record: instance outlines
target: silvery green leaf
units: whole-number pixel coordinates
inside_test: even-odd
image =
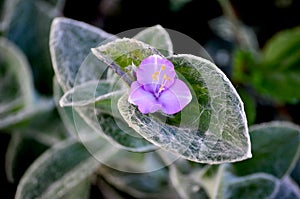
[[[22,178],[18,186],[15,199],[48,198],[60,198],[70,191],[79,184],[87,179],[95,170],[101,164],[94,158],[100,156],[103,160],[110,157],[114,151],[108,150],[106,140],[96,137],[90,137],[90,141],[86,140],[85,143],[80,143],[74,139],[70,139],[62,142],[49,149],[31,165]],[[93,146],[92,151],[88,151],[84,144],[89,144]],[[94,157],[90,154],[96,155]]]
[[[258,172],[263,172],[268,173],[277,177],[277,178],[281,178],[286,175],[289,174],[295,165],[300,153],[300,129],[298,126],[288,122],[272,122],[268,123],[265,123],[253,126],[250,131],[250,135],[252,142],[252,152],[253,156],[251,159],[240,162],[234,164],[235,170],[236,168],[237,175],[247,175]]]
[[[93,53],[101,62],[105,64],[109,67],[129,85],[133,82],[134,77],[125,72],[133,72],[131,71],[127,71],[129,67],[133,65],[138,66],[142,60],[151,55],[156,54],[161,54],[158,50],[147,44],[137,40],[133,39],[124,38],[122,39],[118,39],[112,42],[100,46],[96,48],[92,48]]]
[[[263,173],[256,173],[249,175],[241,177],[236,176],[231,164],[224,164],[216,167],[216,165],[208,166],[206,171],[197,174],[195,179],[199,181],[212,199],[238,199],[243,198],[247,199],[258,198],[273,198],[278,190],[280,186],[280,180],[271,175]]]
[[[22,107],[30,104],[33,102],[34,92],[32,78],[31,74],[30,67],[26,58],[20,49],[8,40],[4,38],[0,38],[0,49],[1,53],[0,58],[0,79],[1,83],[0,88],[1,93],[0,102],[0,116],[1,120],[5,118],[9,113],[14,112]]]
[[[54,109],[54,102],[50,99],[45,99],[37,97],[35,95],[32,79],[30,68],[27,59],[19,49],[19,48],[7,40],[1,37],[0,42],[0,49],[1,53],[0,58],[0,63],[1,67],[0,72],[0,79],[1,81],[0,90],[3,95],[0,99],[0,129],[11,127],[36,115]]]
[[[133,37],[133,38],[148,44],[153,47],[160,51],[164,56],[169,56],[173,54],[173,45],[170,37],[168,33],[162,26],[158,25],[157,25],[145,29],[143,30]]]
[[[41,136],[42,135],[38,135],[35,137],[31,137],[22,132],[16,132],[18,133],[13,133],[10,141],[8,145],[5,157],[5,168],[7,179],[11,182],[18,182],[21,177],[24,173],[26,168],[28,167],[30,163],[36,159],[39,155],[47,149],[50,145],[43,143],[39,142],[36,138]],[[50,141],[49,137],[47,137]]]
[[[181,113],[169,118],[162,120],[154,114],[146,115],[139,112],[137,108],[128,102],[128,95],[121,96],[118,105],[121,114],[129,126],[150,142],[164,149],[172,152],[184,158],[197,162],[214,164],[218,163],[240,161],[251,157],[250,147],[250,141],[246,119],[243,104],[233,86],[224,74],[212,63],[199,57],[184,54],[182,55],[175,55],[169,58],[173,63],[178,75],[189,87],[193,94],[193,100]]]
[[[89,179],[87,179],[76,186],[63,196],[58,199],[89,199],[90,193],[90,189],[91,183]]]
[[[20,124],[20,123],[33,118],[34,117],[39,115],[50,111],[54,109],[55,107],[55,105],[52,99],[46,99],[40,98],[36,100],[35,103],[28,106],[24,108],[13,114],[10,114],[6,116],[2,119],[0,121],[0,129],[5,129],[14,127],[14,125]]]
[[[74,20],[65,18],[56,18],[53,22],[51,27],[50,38],[50,48],[52,61],[55,73],[58,81],[63,90],[66,91],[72,88],[75,84],[77,78],[78,83],[88,81],[86,80],[98,79],[98,74],[103,72],[106,68],[101,67],[101,63],[96,59],[92,56],[88,56],[90,52],[90,48],[95,47],[98,45],[115,39],[115,36],[109,34],[97,28],[92,26],[85,23]],[[81,74],[86,74],[79,77],[77,77],[80,67],[84,63],[87,67],[83,67]]]
[[[58,113],[59,113],[60,119],[61,119],[69,134],[75,136],[76,128],[76,126],[74,122],[73,114],[77,114],[74,112],[73,113],[72,107],[62,107],[59,105],[59,101],[62,96],[63,96],[63,92],[58,82],[57,81],[56,76],[54,76],[53,81],[53,90],[54,99]]]
[[[221,186],[223,186],[219,192],[217,198],[224,199],[237,199],[244,198],[242,199],[264,198],[273,198],[280,185],[280,181],[276,178],[271,175],[266,174],[262,173],[257,173],[247,176],[246,176],[239,178],[233,179],[229,182],[227,181],[223,181]]]
[[[70,91],[76,84],[76,88],[84,87],[84,85],[80,86],[82,83],[99,79],[99,77],[106,71],[107,66],[102,63],[94,56],[89,54],[91,47],[95,47],[101,44],[114,40],[116,37],[109,34],[97,28],[81,22],[64,18],[56,18],[52,25],[50,37],[50,46],[52,59],[57,79],[64,92]],[[96,104],[96,108],[97,116],[95,116],[95,110],[93,104],[85,103],[87,107],[79,107],[71,111],[76,111],[76,114],[80,114],[80,116],[75,118],[81,118],[92,127],[94,131],[100,133],[120,147],[124,147],[130,150],[149,150],[153,148],[148,142],[141,139],[138,139],[125,133],[119,128],[114,119],[110,114],[110,102],[106,104]],[[99,122],[105,124],[104,129],[99,128]],[[109,82],[112,78],[107,74],[106,73]],[[68,46],[73,46],[72,51]],[[103,116],[103,109],[105,109],[105,113]]]
[[[85,129],[84,132],[88,132],[91,134],[99,134],[103,136],[107,139],[114,145],[116,145],[116,147],[131,151],[139,152],[143,152],[150,151],[156,149],[156,147],[147,141],[142,138],[131,129],[128,128],[119,113],[114,113],[114,117],[112,117],[112,112],[111,103],[110,99],[107,101],[105,100],[95,104],[88,104],[84,106],[72,107],[60,107],[58,104],[58,110],[64,123],[69,131],[71,135],[81,134],[83,128]],[[55,83],[55,94],[57,102],[60,98],[62,94],[57,83]],[[86,85],[84,82],[82,85]],[[107,92],[111,92],[108,89]],[[115,115],[119,114],[120,116]]]

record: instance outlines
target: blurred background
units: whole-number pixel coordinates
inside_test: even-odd
[[[1,30],[1,35],[9,39],[22,49],[27,57],[33,73],[34,85],[39,96],[52,96],[52,82],[53,74],[48,47],[50,25],[53,18],[57,16],[63,16],[85,22],[98,27],[112,34],[116,34],[134,28],[148,27],[159,24],[166,28],[176,30],[189,36],[205,47],[215,62],[229,77],[239,92],[246,106],[249,124],[255,124],[275,120],[288,120],[300,125],[300,106],[298,98],[294,100],[274,99],[272,94],[262,92],[254,86],[248,85],[245,78],[235,77],[234,67],[235,53],[241,46],[235,39],[223,37],[215,23],[227,10],[216,0],[153,0],[149,1],[133,0],[68,0],[64,1],[54,0],[35,0],[23,1],[16,12],[12,8],[17,1],[8,1],[0,0]],[[232,0],[232,7],[231,12],[241,25],[238,27],[247,27],[250,34],[254,34],[254,42],[257,49],[263,49],[270,39],[281,31],[294,28],[300,25],[299,15],[300,5],[300,0],[267,0],[263,1],[253,0],[240,1]],[[12,135],[8,133],[0,133],[0,196],[7,196],[4,198],[13,198],[18,181],[8,182],[5,170],[5,158],[8,145]],[[20,159],[24,169],[47,147],[33,148],[27,147],[31,155]],[[7,16],[10,16],[10,24],[5,24]],[[94,189],[91,194],[99,195],[98,190]],[[295,84],[293,92],[300,93]],[[299,73],[300,65],[294,70]],[[45,14],[47,19],[42,21]],[[35,5],[39,8],[37,12]]]

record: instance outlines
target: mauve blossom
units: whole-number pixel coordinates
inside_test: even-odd
[[[160,110],[167,114],[174,114],[180,111],[188,104],[189,104],[192,98],[191,92],[185,83],[177,78],[176,75],[173,64],[165,58],[158,55],[151,55],[143,60],[140,64],[136,72],[137,81],[134,81],[131,85],[129,97],[128,101],[132,104],[138,106],[139,111],[145,114],[149,113],[153,113]]]

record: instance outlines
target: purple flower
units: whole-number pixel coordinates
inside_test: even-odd
[[[136,72],[137,81],[134,81],[131,85],[129,97],[128,101],[132,104],[137,105],[140,112],[144,114],[153,113],[160,110],[167,114],[174,114],[180,111],[191,101],[192,97],[190,90],[184,82],[176,78],[176,73],[173,64],[165,58],[158,55],[151,55],[143,60],[140,65]]]

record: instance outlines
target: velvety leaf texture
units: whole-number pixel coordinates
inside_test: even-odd
[[[169,56],[173,54],[173,45],[170,37],[168,33],[162,26],[158,25],[154,26],[147,28],[140,32],[135,36],[133,38],[148,44],[159,50],[164,56]]]
[[[148,151],[157,148],[138,135],[132,136],[124,132],[117,124],[125,123],[120,115],[116,120],[112,117],[111,102],[111,96],[102,96],[113,91],[114,77],[107,72],[108,66],[98,60],[95,56],[90,53],[91,48],[111,41],[116,39],[116,37],[88,24],[65,18],[56,18],[52,24],[50,38],[50,47],[53,65],[58,83],[65,93],[63,98],[60,101],[63,106],[74,106],[72,111],[76,112],[73,116],[79,114],[86,124],[92,127],[95,132],[101,134],[118,147],[124,148],[131,151]],[[78,120],[74,123],[82,121],[77,116]],[[132,129],[130,134],[136,134]],[[100,77],[102,80],[98,81]],[[72,124],[68,126],[74,126]]]
[[[268,173],[280,178],[289,173],[294,166],[299,155],[300,149],[300,128],[293,124],[286,122],[272,122],[256,125],[251,128],[250,135],[252,142],[252,152],[253,156],[251,159],[247,160],[234,164],[238,175],[245,175],[258,172],[263,172]]]
[[[181,113],[181,120],[190,124],[190,120],[183,120],[185,116],[189,117],[194,116],[194,125],[189,125],[181,124],[181,122],[173,121],[173,125],[169,125],[150,115],[144,115],[137,110],[134,106],[128,103],[128,96],[126,95],[120,98],[118,105],[120,112],[129,125],[145,138],[151,142],[165,149],[173,152],[190,160],[203,163],[214,163],[229,162],[245,159],[251,157],[250,148],[250,142],[245,115],[242,102],[230,82],[220,70],[215,65],[208,61],[201,58],[189,55],[177,55],[170,58],[174,65],[177,72],[184,77],[186,82],[196,95],[198,106],[195,110],[195,104],[191,104],[192,109],[185,113]],[[189,106],[185,109],[189,110]]]

